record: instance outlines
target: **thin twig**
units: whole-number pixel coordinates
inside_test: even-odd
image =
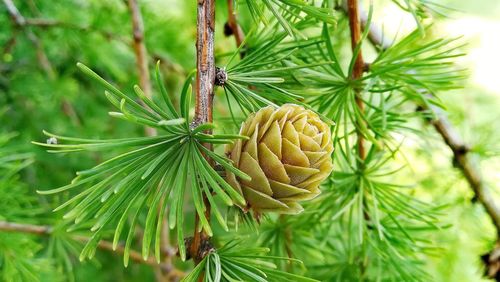
[[[360,42],[361,38],[361,27],[359,19],[358,5],[357,0],[347,0],[347,13],[349,18],[349,22],[351,37],[351,44],[352,50],[354,53],[356,48]],[[351,79],[356,80],[362,77],[364,69],[364,63],[361,49],[359,49],[356,57]],[[364,143],[364,138],[362,133],[358,128],[358,139],[357,143],[358,149],[358,155],[361,161],[366,158],[366,151]],[[358,108],[361,114],[364,112],[364,104],[361,97],[361,93],[358,87],[356,90],[355,100]]]
[[[151,84],[148,65],[148,56],[146,47],[144,41],[144,30],[142,16],[138,4],[136,0],[128,0],[128,8],[131,15],[133,38],[133,47],[136,59],[136,63],[139,79],[139,84],[141,88],[144,92],[147,97],[151,99],[152,93]],[[156,135],[156,129],[149,127],[145,127],[145,131],[147,136],[152,136]]]
[[[225,27],[225,35],[227,36],[234,35],[235,41],[236,41],[236,45],[239,49],[244,40],[244,34],[241,28],[238,23],[234,8],[234,0],[227,0],[228,15],[228,19],[226,24]],[[240,53],[240,57],[242,58],[244,57],[244,53],[243,49]]]
[[[52,80],[55,76],[52,66],[43,49],[43,45],[36,35],[29,29],[25,28],[27,23],[26,20],[19,11],[15,5],[11,0],[3,0],[4,3],[7,9],[7,11],[13,22],[15,26],[19,29],[23,30],[26,34],[27,37],[30,41],[35,47],[38,60],[41,67],[47,74]]]
[[[475,163],[472,155],[467,144],[462,140],[452,125],[441,110],[435,106],[429,109],[437,115],[437,119],[429,120],[436,130],[442,137],[445,142],[452,152],[454,157],[454,163],[462,172],[472,190],[474,191],[475,197],[484,207],[491,219],[497,231],[497,237],[500,237],[500,208],[494,197],[491,193],[481,174],[481,170],[478,168],[479,164]]]
[[[170,60],[167,56],[158,53],[154,53],[150,56],[152,57],[154,61],[156,61],[160,60],[162,64],[161,65],[161,66],[166,68],[166,70],[176,73],[184,77],[188,75],[188,73],[183,67],[183,66]]]
[[[42,29],[53,28],[61,28],[74,30],[86,33],[93,32],[99,34],[104,38],[108,40],[113,39],[128,45],[130,45],[130,41],[125,37],[114,34],[111,32],[103,30],[94,29],[90,26],[82,26],[71,23],[53,19],[37,18],[25,18],[25,26],[37,27]]]
[[[63,23],[56,20],[39,18],[26,18],[26,25],[35,26],[42,27],[40,28],[50,27],[59,26],[63,25]]]
[[[14,24],[15,28],[24,32],[29,40],[35,48],[38,61],[40,66],[45,72],[50,80],[55,80],[56,76],[53,67],[44,50],[43,43],[33,31],[29,27],[33,22],[26,19],[19,11],[15,5],[11,0],[3,0],[9,14]],[[70,102],[63,98],[61,102],[62,111],[73,121],[73,123],[78,126],[82,124],[74,108]],[[4,53],[10,52],[16,42],[16,37],[15,39],[16,31],[4,49]]]
[[[0,232],[11,232],[31,234],[35,235],[44,236],[51,236],[54,230],[53,227],[45,225],[39,225],[19,223],[3,221],[0,221]],[[129,253],[131,260],[136,262],[145,264],[153,266],[157,266],[159,265],[154,257],[150,257],[144,260],[142,254],[136,251],[132,250]],[[125,250],[125,246],[119,245],[113,250],[113,243],[106,241],[101,240],[97,246],[100,249],[110,251],[119,254],[123,254]],[[172,265],[160,264],[160,266],[164,271],[169,272],[173,272],[179,275],[183,276],[184,274],[180,271],[172,267]],[[79,235],[70,235],[72,239],[84,243],[89,241],[91,238]]]
[[[25,24],[25,20],[24,18],[19,12],[17,8],[14,3],[10,0],[3,0],[4,3],[6,7],[10,17],[12,18],[15,23],[21,26]]]
[[[377,42],[375,45],[383,50],[384,50],[388,49],[391,45],[391,44],[388,40],[390,39],[383,36],[383,31],[379,26],[372,23],[370,23],[369,29],[368,38],[372,43]],[[359,15],[363,31],[365,28],[368,24],[368,15],[364,10],[362,5],[358,6],[359,11]]]
[[[7,232],[14,232],[27,233],[39,235],[50,235],[52,232],[52,228],[49,226],[45,226],[29,224],[24,224],[16,223],[12,222],[0,221],[0,231]]]
[[[103,30],[95,29],[90,26],[81,26],[68,22],[61,21],[56,19],[40,18],[24,18],[24,27],[28,26],[33,27],[44,29],[49,28],[56,28],[69,29],[79,31],[84,33],[88,33],[92,32],[100,35],[104,38],[108,40],[115,40],[124,44],[128,46],[134,44],[125,37],[114,34],[111,32]],[[161,60],[162,66],[166,66],[168,70],[178,73],[184,76],[188,74],[187,73],[182,66],[174,62],[170,61],[167,57],[162,55],[158,53],[149,54],[149,58],[155,61]],[[4,46],[4,50],[3,53],[9,53],[15,41],[16,36],[14,34],[7,42]]]
[[[152,89],[148,63],[148,52],[144,41],[145,37],[144,32],[144,26],[142,16],[138,2],[135,0],[128,0],[128,8],[131,16],[134,53],[136,58],[136,65],[139,78],[139,85],[147,97],[151,99],[152,97]],[[160,244],[162,250],[170,250],[168,229],[167,227],[166,217],[159,220],[162,220],[163,227],[161,231],[161,240]],[[172,252],[166,251],[161,259],[164,265],[167,265],[171,270],[172,266]],[[170,277],[170,272],[162,268],[156,270],[155,272],[158,281],[164,280],[164,276]],[[155,129],[150,127],[145,127],[146,136],[155,136],[157,133]],[[162,205],[161,203],[158,212],[160,213]]]
[[[357,47],[361,42],[361,23],[359,17],[358,4],[357,0],[347,0],[347,14],[349,19],[349,23],[351,38],[351,48],[354,56],[356,55],[353,71],[352,72],[351,79],[355,81],[361,78],[365,69],[365,65],[362,54],[361,48]],[[361,128],[362,124],[358,124],[356,129],[357,133],[357,151],[359,160],[358,161],[358,169],[363,170],[365,166],[364,162],[366,158],[366,150],[364,137]],[[361,96],[362,92],[358,85],[355,88],[355,101],[361,115],[363,115],[365,107]],[[370,221],[370,216],[368,212],[368,205],[366,201],[366,197],[363,197],[363,214],[365,221]],[[365,275],[367,260],[365,259],[359,265],[362,277]],[[364,121],[360,119],[359,123],[363,123]],[[358,49],[356,54],[356,47]]]
[[[147,50],[144,41],[144,31],[142,15],[140,9],[136,0],[128,0],[128,6],[131,16],[133,36],[133,46],[136,58],[136,62],[139,78],[140,85],[142,89],[149,99],[151,97],[151,84],[148,65],[148,59]]]
[[[84,33],[95,33],[101,35],[104,39],[109,40],[115,40],[129,46],[133,44],[131,40],[123,36],[117,35],[111,32],[103,30],[95,29],[90,26],[81,26],[68,22],[61,21],[56,19],[38,18],[25,18],[24,28],[28,26],[33,27],[44,29],[51,28],[57,28],[68,29],[78,31]],[[155,61],[161,59],[162,63],[167,65],[169,69],[179,73],[186,74],[186,71],[178,64],[172,63],[174,62],[169,62],[167,58],[158,54],[154,54],[149,56]],[[5,44],[6,47],[10,47],[13,45],[9,42],[10,44]],[[11,49],[4,50],[4,54]],[[9,40],[13,40],[12,38]]]
[[[196,98],[194,124],[195,126],[203,123],[212,122],[213,100],[214,94],[215,72],[214,40],[215,34],[215,0],[198,0],[197,11],[197,40],[196,44],[197,54]],[[208,236],[204,231],[198,232],[199,222],[199,218],[197,214],[195,217],[195,231],[189,249],[190,255],[197,264],[203,259],[203,247],[208,240]],[[210,221],[210,205],[205,196],[204,198],[206,209],[205,215]],[[205,144],[206,147],[212,150],[211,145]]]
[[[215,18],[215,0],[198,0],[197,31],[197,63],[196,92],[195,122],[199,124],[207,122],[212,122],[213,98],[214,94],[215,70],[214,42]]]

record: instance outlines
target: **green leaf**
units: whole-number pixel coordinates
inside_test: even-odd
[[[160,61],[158,61],[156,65],[155,72],[155,76],[156,82],[160,91],[161,96],[164,102],[167,106],[168,110],[167,112],[169,116],[169,119],[172,118],[174,119],[179,117],[173,105],[165,87],[161,76],[160,67]]]
[[[196,70],[192,70],[189,74],[183,86],[181,94],[180,102],[181,112],[181,116],[187,120],[189,119],[189,111],[191,102],[192,90],[192,82],[196,74]]]

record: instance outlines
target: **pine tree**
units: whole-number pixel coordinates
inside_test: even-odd
[[[72,11],[61,21],[26,15],[38,13],[36,5],[3,0],[6,10],[12,31],[13,45],[22,32],[23,49],[36,49],[34,61],[42,71],[31,85],[87,96],[84,107],[75,109],[70,96],[61,98],[62,115],[43,121],[45,139],[34,133],[24,133],[22,141],[32,138],[35,145],[64,156],[54,157],[27,146],[15,146],[14,131],[9,126],[0,134],[0,272],[4,281],[73,280],[82,266],[74,258],[95,262],[95,254],[119,254],[126,268],[132,262],[146,265],[138,270],[163,281],[428,281],[436,280],[428,271],[427,262],[443,252],[439,236],[451,225],[445,219],[449,202],[426,199],[426,192],[412,178],[413,162],[425,160],[425,150],[408,144],[407,139],[426,142],[431,124],[453,153],[453,163],[462,173],[496,230],[500,230],[500,209],[471,155],[472,149],[459,138],[443,113],[446,107],[439,97],[443,92],[460,88],[467,73],[454,63],[463,54],[463,40],[437,36],[430,21],[448,11],[443,6],[422,0],[390,1],[415,20],[417,29],[407,34],[398,34],[389,41],[371,19],[379,3],[358,1],[268,0],[199,0],[185,5],[191,14],[173,22],[162,35],[162,21],[148,28],[148,17],[136,0],[102,3],[90,0],[88,10],[110,10],[81,21],[91,24],[70,23]],[[38,29],[55,29],[52,36],[68,36],[67,60],[83,61],[72,68],[44,48],[45,39]],[[132,24],[127,32],[130,54],[121,58],[116,44],[124,39],[120,24],[126,21]],[[61,174],[41,181],[26,180],[36,165],[44,167],[42,174]],[[82,8],[76,0],[69,9],[44,3],[41,10],[52,13]],[[486,258],[490,277],[499,277],[493,268],[499,263],[494,251]],[[192,28],[196,35],[186,45],[197,43],[192,51],[177,42]],[[171,55],[161,55],[151,38],[171,47]],[[129,67],[125,72],[112,61],[128,58]],[[45,118],[55,105],[35,107]],[[58,124],[57,119],[72,120],[71,128]],[[6,107],[0,115],[5,120],[12,110]],[[88,54],[70,54],[83,46]],[[12,54],[7,43],[3,61]],[[123,268],[109,256],[113,269]],[[19,97],[6,96],[6,106]],[[113,31],[99,28],[105,21]],[[69,181],[71,169],[77,170],[75,178]],[[95,51],[93,44],[108,46]],[[234,38],[234,47],[224,46]],[[38,195],[28,187],[37,186]],[[112,107],[108,117],[101,115]],[[65,183],[57,189],[53,183]]]

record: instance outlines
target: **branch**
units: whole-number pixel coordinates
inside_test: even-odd
[[[491,193],[481,174],[478,164],[474,163],[468,145],[464,142],[441,110],[435,106],[430,109],[439,117],[436,119],[429,121],[440,135],[451,150],[453,154],[454,162],[462,172],[472,190],[474,191],[475,197],[484,207],[486,211],[492,220],[497,230],[497,236],[500,237],[500,208],[494,197]]]
[[[130,12],[131,16],[132,23],[133,41],[133,47],[136,59],[136,65],[138,73],[139,79],[139,83],[141,88],[144,92],[147,97],[151,99],[152,95],[151,83],[148,65],[148,56],[146,47],[144,43],[144,30],[142,16],[138,4],[136,0],[128,0],[128,8]],[[155,128],[145,127],[145,131],[147,136],[153,136],[157,134]]]
[[[368,38],[370,41],[372,43],[383,50],[385,50],[392,46],[390,42],[388,42],[388,38],[383,37],[383,31],[379,26],[372,23],[370,23],[369,29]],[[362,5],[359,5],[360,21],[361,21],[362,29],[364,30],[368,23],[368,16],[366,12],[364,12]]]
[[[215,0],[198,0],[197,11],[197,40],[196,44],[197,54],[196,98],[195,115],[193,122],[195,126],[203,123],[212,122],[213,102],[214,93],[215,75],[214,36],[215,38]],[[199,218],[196,213],[195,220],[195,232],[190,244],[189,251],[191,256],[197,265],[203,258],[204,253],[203,249],[209,239],[206,233],[202,231],[198,232]],[[204,196],[205,207],[207,207],[205,215],[210,221],[210,204]],[[212,150],[211,145],[205,144],[206,147]]]
[[[197,31],[197,42],[196,46],[197,50],[197,66],[196,89],[196,97],[195,122],[200,123],[212,122],[212,115],[214,88],[215,76],[214,36],[215,24],[215,0],[198,0]]]
[[[361,27],[359,19],[358,5],[357,0],[347,0],[347,12],[349,20],[349,24],[351,36],[351,44],[352,50],[354,53],[356,48],[360,42],[361,38]],[[355,62],[353,70],[351,79],[356,80],[362,77],[364,69],[364,63],[361,49],[359,49]],[[365,148],[363,135],[360,131],[358,126],[358,139],[357,143],[358,149],[358,153],[360,160],[364,160],[366,157],[366,152]],[[355,100],[361,114],[363,114],[364,110],[364,105],[362,100],[359,88],[356,91],[356,95]]]
[[[148,98],[152,99],[152,91],[151,82],[148,64],[148,54],[144,39],[145,38],[144,31],[144,25],[140,8],[136,0],[128,0],[128,8],[131,16],[133,41],[132,43],[136,60],[136,64],[139,80],[140,87]],[[169,269],[172,269],[172,262],[171,258],[172,256],[171,252],[166,252],[166,255],[161,258],[166,262],[162,263],[169,268],[167,269],[162,268],[156,270],[157,281],[162,281],[165,275],[169,276],[170,272]],[[163,227],[161,231],[161,242],[160,242],[162,250],[167,250],[171,249],[169,245],[169,235],[165,216],[162,220]],[[145,132],[147,136],[155,136],[157,133],[155,129],[150,127],[145,127]]]
[[[160,60],[162,64],[160,65],[170,71],[178,74],[182,76],[187,76],[188,72],[179,64],[170,60],[170,58],[159,53],[153,53],[151,57],[152,57],[154,61],[156,61]]]
[[[10,222],[2,221],[0,221],[0,231],[9,232],[16,232],[33,234],[38,235],[50,235],[52,232],[52,228],[49,226],[44,226],[28,224],[22,224]]]
[[[41,28],[41,29],[54,28],[59,28],[70,29],[85,33],[93,32],[98,34],[107,40],[115,40],[124,44],[128,46],[133,43],[127,38],[123,36],[117,35],[111,32],[104,30],[95,29],[91,26],[81,26],[68,22],[61,21],[56,19],[36,18],[24,18],[24,22],[23,27],[28,27],[26,26]],[[19,26],[17,23],[14,25]]]
[[[27,23],[26,22],[25,18],[21,15],[19,11],[15,5],[11,0],[3,0],[4,3],[7,9],[7,11],[9,15],[17,26],[23,26]]]
[[[36,49],[37,58],[42,69],[46,72],[50,79],[53,79],[55,76],[52,66],[45,53],[43,49],[43,45],[36,35],[30,30],[26,28],[27,22],[25,18],[21,14],[15,5],[11,0],[3,0],[4,3],[7,9],[7,11],[16,28],[23,30],[26,34],[31,43],[33,44]]]
[[[136,58],[136,62],[139,78],[140,86],[149,99],[151,97],[151,84],[148,65],[148,59],[147,51],[146,47],[144,43],[144,30],[142,16],[138,4],[136,0],[128,0],[128,7],[131,15],[133,36],[133,46]]]
[[[39,28],[43,29],[52,28],[61,28],[70,29],[82,32],[94,32],[101,35],[104,38],[108,40],[112,39],[123,43],[127,45],[131,45],[130,44],[129,40],[122,36],[114,34],[111,32],[103,30],[94,29],[90,26],[80,26],[72,23],[66,22],[61,21],[53,19],[35,18],[25,18],[25,26],[30,26]]]
[[[484,207],[497,230],[498,237],[500,237],[500,208],[492,195],[481,174],[478,165],[473,162],[468,145],[462,139],[445,115],[442,110],[436,107],[429,108],[424,105],[418,105],[424,110],[429,110],[434,113],[438,118],[430,121],[452,152],[454,156],[455,163],[462,172],[474,193],[476,198]],[[379,47],[384,50],[392,46],[384,40],[383,34],[377,26],[371,23],[368,37],[372,44]],[[361,18],[365,20],[365,25],[367,17],[365,13]]]
[[[40,66],[45,72],[50,80],[54,80],[56,77],[54,70],[44,50],[42,42],[39,39],[34,32],[33,32],[27,27],[32,24],[40,24],[41,22],[32,21],[25,18],[23,16],[12,1],[13,0],[2,0],[7,8],[8,13],[12,20],[16,29],[21,30],[26,33],[26,35],[29,40],[35,48],[38,61]],[[63,99],[61,105],[63,112],[78,126],[82,124],[72,105],[72,104],[65,99]],[[10,52],[10,50],[16,42],[15,34],[4,48],[4,53]]]
[[[58,26],[67,25],[57,20],[38,18],[26,18],[25,20],[25,24],[27,25],[41,27],[41,28]]]
[[[0,232],[9,232],[24,233],[42,236],[50,236],[53,232],[52,226],[42,225],[24,224],[4,221],[0,221]],[[141,253],[133,250],[129,252],[131,260],[141,263],[153,266],[157,266],[159,265],[154,257],[150,257],[144,260]],[[125,250],[124,246],[120,245],[119,244],[115,250],[113,250],[113,243],[106,241],[100,241],[98,244],[98,248],[104,250],[110,251],[119,254],[123,254]],[[160,264],[160,267],[166,272],[172,273],[176,273],[176,275],[183,276],[184,274],[180,271],[174,268],[170,265],[164,264]],[[71,238],[77,241],[85,243],[91,239],[85,236],[77,235],[71,235]]]
[[[234,0],[227,0],[228,14],[228,20],[225,26],[224,34],[227,36],[234,35],[235,40],[236,42],[236,46],[239,48],[242,44],[244,40],[244,34],[241,28],[238,23],[234,8]],[[243,58],[244,56],[244,51],[240,51],[240,57]]]
[[[361,43],[361,24],[359,18],[358,4],[357,0],[347,0],[347,14],[349,19],[349,23],[351,38],[351,47],[353,54],[353,56],[356,55],[354,66],[351,76],[351,80],[355,81],[361,78],[365,69],[365,65],[360,47],[357,54],[355,54],[356,47]],[[358,119],[356,128],[357,134],[357,148],[359,160],[358,162],[359,166],[358,169],[364,170],[364,161],[366,158],[366,153],[365,142],[363,134],[361,131],[361,125],[358,123],[363,123],[364,121]],[[358,84],[355,87],[355,101],[361,115],[364,115],[364,104],[361,95],[361,90]],[[364,221],[370,221],[370,216],[368,212],[368,205],[366,201],[367,197],[363,197],[362,206],[363,204],[363,211]],[[366,260],[363,260],[359,265],[362,276],[363,277],[366,271]]]

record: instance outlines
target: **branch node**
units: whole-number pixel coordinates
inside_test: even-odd
[[[231,26],[229,22],[226,22],[224,25],[224,34],[227,38],[228,37],[234,34],[233,28]]]
[[[186,260],[193,259],[194,259],[194,261],[198,262],[202,260],[208,255],[216,250],[215,248],[208,237],[206,238],[201,240],[195,254],[188,252],[186,254]],[[189,238],[185,238],[184,242],[187,250],[191,249],[194,243],[194,237],[187,237]]]
[[[222,68],[216,67],[215,83],[214,84],[218,86],[224,86],[225,82],[227,81],[228,77],[227,73],[224,68]]]
[[[371,64],[369,63],[364,63],[363,68],[363,72],[369,72],[370,70]]]
[[[467,144],[460,144],[455,150],[455,154],[458,155],[463,155],[461,156],[465,155],[471,151],[470,145],[469,147]]]
[[[491,252],[483,255],[481,257],[482,260],[485,265],[485,276],[492,279],[495,279],[495,281],[500,281],[500,241],[499,241]]]

